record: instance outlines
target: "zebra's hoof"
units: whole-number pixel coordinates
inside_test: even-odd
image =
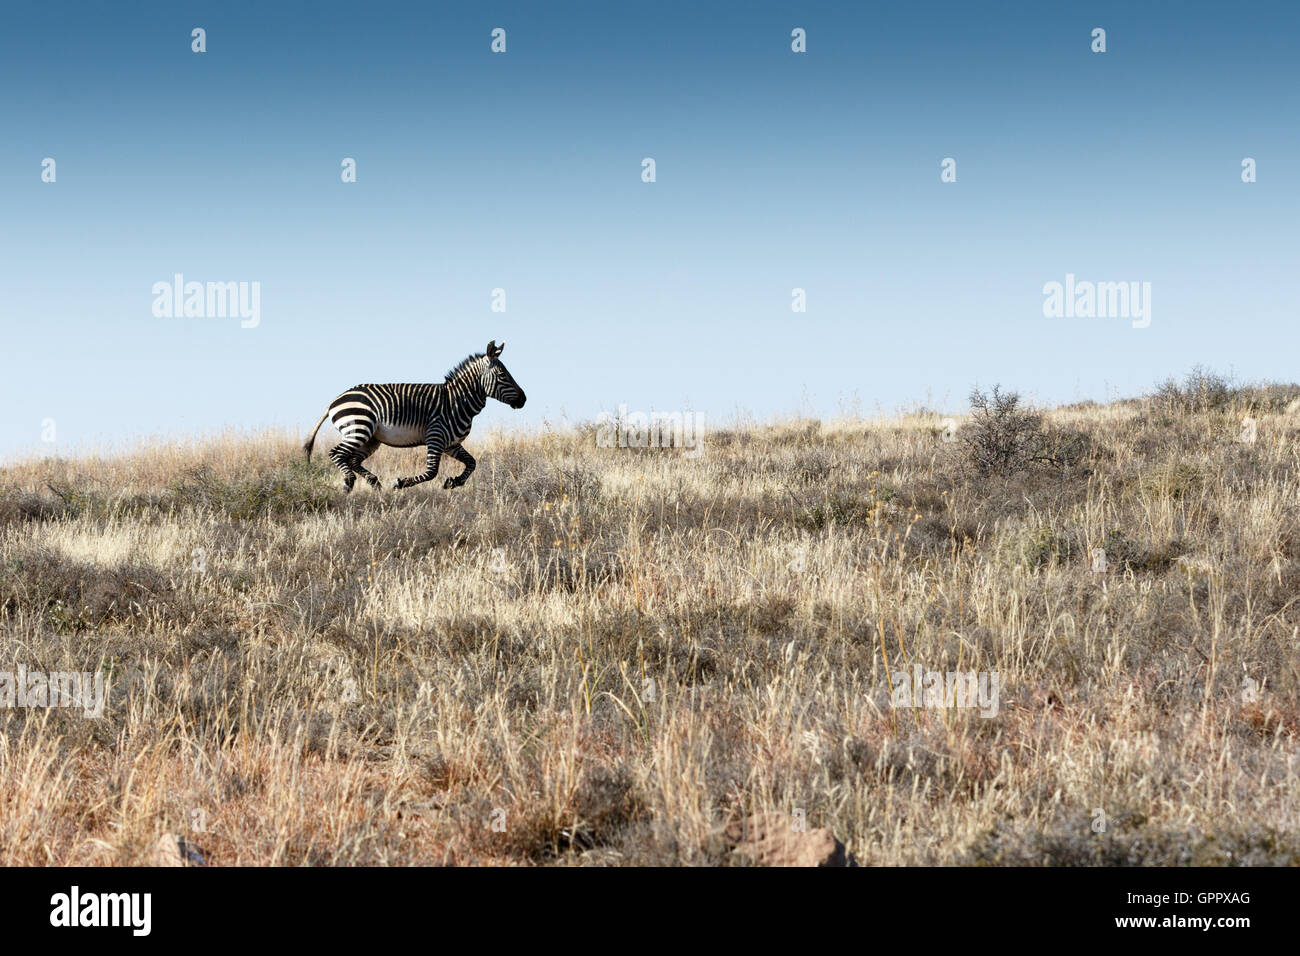
[[[404,480],[400,478],[395,479],[392,486],[393,490],[397,490],[404,487]]]
[[[449,478],[444,481],[443,488],[446,489],[451,489],[459,487],[459,482],[454,478]]]

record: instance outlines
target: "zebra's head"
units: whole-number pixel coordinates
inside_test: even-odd
[[[485,392],[489,397],[496,399],[515,409],[523,408],[526,400],[525,393],[499,358],[504,346],[504,341],[498,346],[494,340],[487,345],[482,381]]]

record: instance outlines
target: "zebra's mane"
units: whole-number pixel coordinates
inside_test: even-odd
[[[485,357],[485,353],[474,353],[467,357],[455,366],[448,370],[445,376],[445,382],[450,383],[460,375],[468,370],[476,361]]]

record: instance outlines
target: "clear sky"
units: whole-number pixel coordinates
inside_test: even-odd
[[[1139,393],[1199,362],[1250,379],[1300,379],[1295,291],[1300,266],[1300,3],[1079,3],[463,2],[377,3],[6,3],[0,10],[0,315],[3,328],[0,458],[41,449],[42,421],[55,420],[59,451],[142,436],[285,424],[306,432],[334,395],[360,381],[440,381],[447,368],[494,337],[530,401],[521,413],[492,403],[481,425],[592,418],[603,410],[697,410],[711,423],[801,411],[833,416],[855,400],[865,412],[921,403],[958,411],[972,383],[1011,385],[1045,403]],[[1082,280],[1151,282],[1151,326],[1135,330],[1126,318],[1044,318],[1043,286],[1070,273]],[[260,325],[244,329],[237,318],[156,318],[152,286],[179,273],[189,281],[260,282]],[[344,157],[357,160],[357,183],[340,182]],[[1258,182],[1242,183],[1242,158],[1256,159]],[[956,159],[957,182],[939,181],[943,158]],[[807,53],[791,52],[793,28],[807,30]],[[192,53],[192,28],[205,28],[207,53]],[[1093,27],[1106,29],[1106,53],[1091,52]],[[793,288],[806,289],[807,312],[791,312]],[[506,53],[490,51],[495,27],[506,29]],[[506,313],[492,312],[492,289],[506,290]],[[655,159],[657,182],[642,182],[643,158]],[[44,158],[56,160],[56,182],[41,181]]]

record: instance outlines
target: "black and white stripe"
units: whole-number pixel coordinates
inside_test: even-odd
[[[423,444],[427,447],[426,470],[422,475],[395,480],[395,489],[419,484],[436,477],[442,453],[449,453],[465,466],[461,474],[444,482],[444,489],[462,486],[476,467],[475,459],[460,445],[470,432],[473,418],[482,411],[489,396],[517,409],[523,406],[527,397],[498,358],[505,345],[488,344],[486,353],[471,355],[450,371],[442,384],[371,384],[354,386],[334,400],[318,422],[305,446],[309,461],[316,434],[327,416],[334,422],[342,437],[329,455],[344,476],[345,491],[350,491],[358,474],[377,487],[380,480],[361,464],[382,444],[397,447],[410,447]]]

